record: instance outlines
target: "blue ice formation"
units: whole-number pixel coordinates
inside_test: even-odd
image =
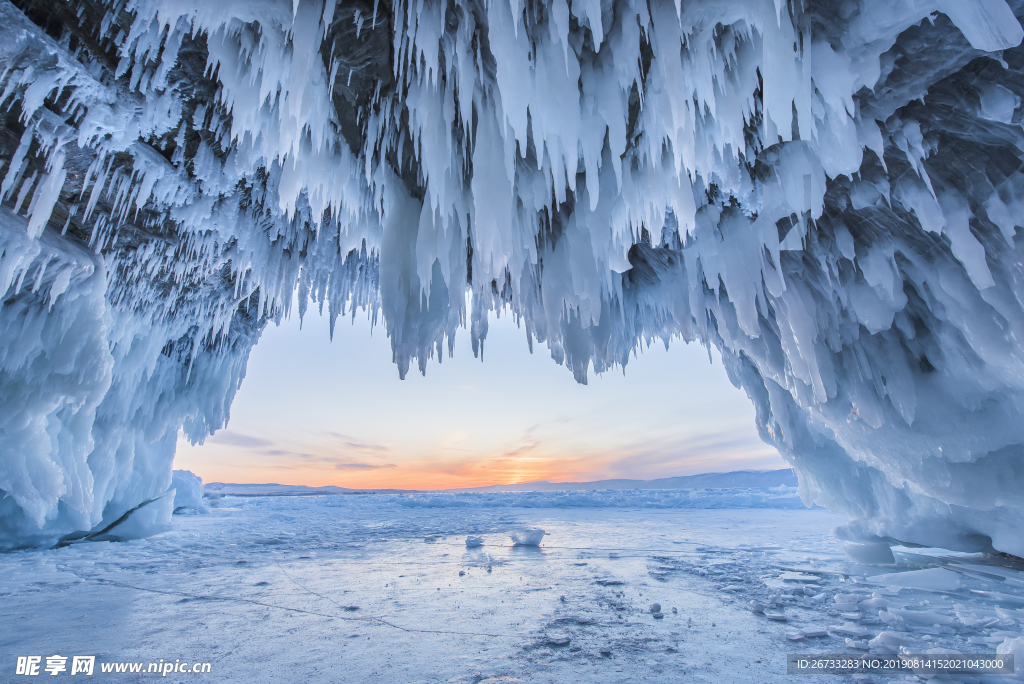
[[[198,442],[223,425],[262,327],[314,302],[333,319],[365,309],[386,327],[400,374],[425,365],[466,326],[477,350],[495,311],[506,310],[578,378],[625,363],[639,344],[678,339],[718,347],[731,376],[756,405],[759,431],[799,471],[801,497],[851,517],[839,534],[862,541],[907,541],[958,549],[1024,551],[1024,237],[1016,219],[1024,214],[1021,0],[323,0],[0,0],[0,544],[10,547],[49,543],[70,532],[99,528],[169,487],[177,431]]]

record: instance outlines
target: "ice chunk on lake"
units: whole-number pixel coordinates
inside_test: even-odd
[[[1000,644],[996,648],[996,653],[1000,655],[1014,654],[1014,666],[1015,674],[1019,677],[1024,677],[1024,637],[1018,637],[1016,638],[1007,638]]]
[[[859,637],[863,637],[870,633],[870,630],[852,623],[848,622],[841,625],[831,625],[827,628],[830,633],[844,636]]]
[[[889,545],[882,543],[863,544],[857,543],[844,544],[843,550],[847,557],[853,562],[867,565],[888,565],[896,562]]]
[[[484,542],[483,537],[470,535],[472,536],[467,536],[465,544],[467,548],[478,548],[482,546]]]
[[[999,606],[995,606],[995,611],[1002,620],[1013,620],[1015,621],[1024,618],[1019,609],[1015,610],[1009,610]]]
[[[827,630],[820,629],[816,628],[801,628],[800,631],[804,637],[811,638],[818,638],[827,637],[829,634]]]
[[[509,532],[514,545],[519,546],[539,546],[546,533],[543,529],[537,528],[523,528]]]
[[[972,593],[987,597],[987,598],[1004,603],[1024,604],[1024,597],[998,592],[985,590],[971,589]]]
[[[902,618],[904,622],[911,624],[934,625],[952,625],[956,624],[956,619],[952,617],[940,614],[933,611],[913,610],[908,609],[890,608],[887,612],[888,615],[897,618]]]
[[[928,569],[877,575],[867,578],[870,582],[888,587],[897,587],[943,591],[954,591],[960,587],[960,579],[957,574],[944,568],[932,568]]]
[[[872,651],[887,653],[898,653],[901,646],[909,646],[911,642],[905,635],[897,632],[889,631],[882,631],[867,643]]]

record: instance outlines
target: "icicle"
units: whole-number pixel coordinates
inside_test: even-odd
[[[26,156],[33,139],[34,127],[30,125],[26,129],[22,136],[18,147],[12,157],[2,184],[0,184],[0,197],[6,200],[15,189],[26,167]]]
[[[50,155],[47,166],[47,172],[40,182],[28,212],[29,216],[28,233],[33,239],[41,235],[52,213],[65,182],[67,174],[64,164],[66,155],[62,146]]]
[[[19,193],[14,204],[14,208],[16,212],[20,212],[24,207],[25,202],[30,198],[32,189],[35,187],[35,182],[38,175],[38,171],[33,171],[31,175],[22,183],[20,192]]]

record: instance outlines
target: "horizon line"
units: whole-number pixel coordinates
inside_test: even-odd
[[[286,484],[275,482],[223,482],[219,481],[203,482],[203,487],[211,485],[244,486],[254,486],[300,487],[310,489],[327,489],[331,488],[352,491],[377,491],[382,490],[412,492],[428,492],[461,491],[485,489],[496,487],[508,487],[532,485],[574,485],[595,484],[618,481],[645,483],[684,478],[693,478],[714,475],[729,475],[739,473],[776,473],[784,471],[796,472],[793,467],[773,469],[743,469],[731,471],[712,471],[687,475],[680,475],[647,479],[628,478],[623,477],[594,480],[571,480],[555,482],[547,480],[531,480],[522,482],[504,483],[497,483],[467,487],[432,488],[420,489],[407,489],[399,487],[347,487],[339,485],[320,485]]]

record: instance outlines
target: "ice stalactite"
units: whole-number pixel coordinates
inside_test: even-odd
[[[268,0],[204,3],[182,0],[1,0],[0,5],[0,151],[1,325],[0,517],[5,545],[41,543],[71,531],[97,528],[167,488],[178,428],[197,441],[224,425],[249,352],[267,321],[287,314],[296,287],[301,315],[310,300],[336,317],[365,307],[386,326],[400,374],[442,352],[464,325],[478,350],[494,312],[508,312],[578,378],[625,363],[640,344],[677,339],[718,346],[732,378],[755,401],[761,433],[798,468],[803,498],[851,516],[841,535],[1024,553],[1018,532],[1024,522],[1024,254],[1017,219],[1024,210],[1021,5],[1000,0],[814,1],[462,0]]]

